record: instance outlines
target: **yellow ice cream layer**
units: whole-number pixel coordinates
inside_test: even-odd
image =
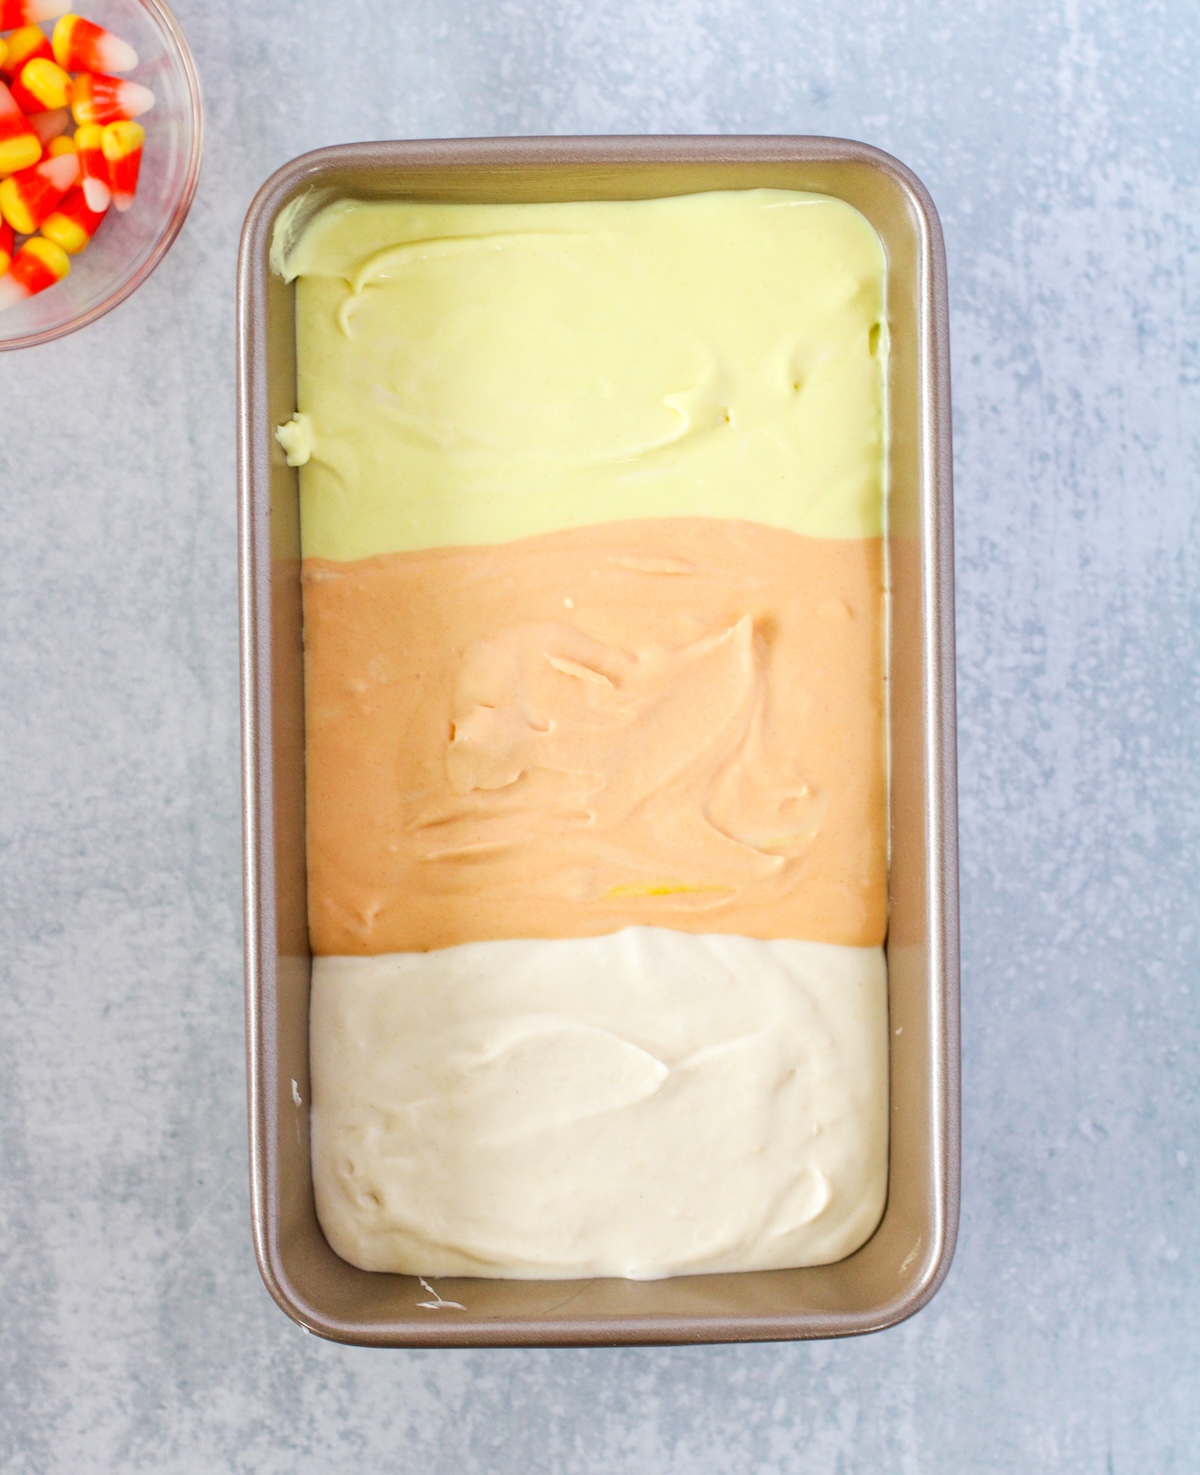
[[[343,560],[438,546],[490,544],[581,525],[633,518],[690,515],[755,521],[815,537],[870,538],[883,532],[885,252],[868,220],[846,203],[823,195],[752,189],[651,200],[498,205],[341,201],[322,210],[289,248],[277,243],[276,262],[297,285],[298,420],[280,439],[300,473],[304,556]]]

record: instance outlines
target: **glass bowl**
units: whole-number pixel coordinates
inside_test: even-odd
[[[147,131],[137,195],[128,212],[109,211],[89,246],[71,258],[71,272],[65,279],[37,295],[0,312],[0,350],[31,346],[52,340],[91,323],[124,300],[150,275],[169,249],[187,216],[198,180],[203,134],[203,113],[198,74],[186,40],[169,9],[158,0],[62,0],[63,11],[74,10],[133,44],[139,55],[138,67],[125,75],[155,91],[155,105],[140,120]],[[49,35],[53,20],[42,25]]]

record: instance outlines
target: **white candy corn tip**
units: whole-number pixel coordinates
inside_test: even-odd
[[[26,299],[29,295],[28,288],[11,275],[11,272],[6,272],[0,279],[0,313]]]
[[[70,5],[63,3],[58,0],[26,0],[25,9],[26,18],[24,24],[36,23],[56,18],[68,12]]]
[[[109,31],[95,42],[96,69],[106,73],[119,73],[132,70],[138,65],[139,57],[134,47]]]
[[[151,89],[141,84],[128,80],[123,80],[118,91],[120,106],[130,119],[138,117],[151,110],[155,102],[155,95]]]
[[[85,202],[92,211],[100,213],[107,209],[112,199],[110,187],[104,180],[89,176],[84,178],[82,185]]]
[[[55,188],[65,192],[76,182],[80,167],[77,154],[65,153],[42,161],[37,167],[40,174]]]

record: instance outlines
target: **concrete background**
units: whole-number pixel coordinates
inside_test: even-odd
[[[1200,727],[1200,199],[1198,176],[1200,9],[1188,0],[849,0],[345,0],[177,0],[207,88],[209,138],[200,195],[180,242],[139,295],[85,333],[0,360],[0,968],[0,1468],[22,1472],[628,1472],[640,1475],[813,1472],[1194,1472],[1200,1465],[1197,927]],[[957,1263],[936,1302],[904,1327],[849,1343],[684,1350],[385,1353],[326,1346],[289,1324],[260,1286],[249,1240],[243,1098],[234,487],[234,271],[237,228],[259,182],[294,153],[338,140],[430,135],[612,131],[820,132],[863,138],[896,153],[925,179],[943,215],[951,265],[957,479],[964,1017],[965,1193]]]

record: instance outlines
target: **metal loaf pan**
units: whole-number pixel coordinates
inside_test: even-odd
[[[813,137],[646,137],[640,138],[454,140],[347,145],[310,153],[279,169],[256,196],[243,228],[239,268],[239,457],[247,1017],[253,1230],[259,1266],[272,1297],[304,1328],[341,1342],[383,1346],[658,1344],[814,1338],[865,1332],[895,1324],[927,1303],[947,1273],[956,1235],[960,1130],[951,463],[945,260],[937,214],[921,183],[893,158],[860,143]],[[677,1278],[651,1282],[445,1280],[432,1291],[414,1278],[359,1271],[332,1253],[315,1218],[309,1151],[308,950],[305,889],[303,688],[297,474],[287,467],[272,433],[295,409],[294,291],[269,269],[273,224],[287,206],[297,226],[338,196],[507,202],[648,197],[757,186],[810,190],[844,198],[868,217],[886,245],[890,342],[889,447],[891,921],[889,939],[891,1143],[887,1207],[874,1237],[850,1258],[826,1267]]]

